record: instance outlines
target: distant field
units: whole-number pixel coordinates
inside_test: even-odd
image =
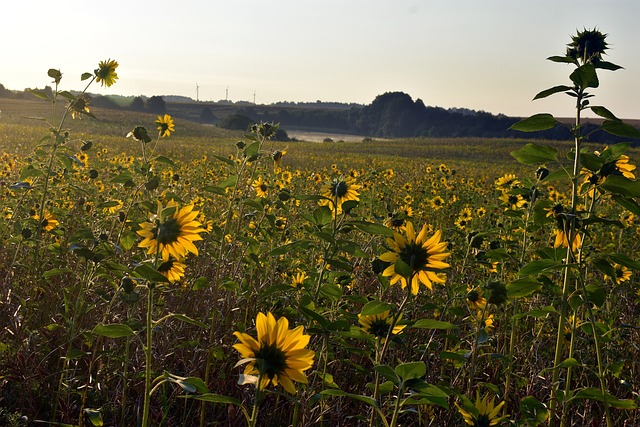
[[[356,142],[360,142],[366,137],[361,135],[341,134],[319,132],[315,132],[295,130],[287,130],[287,134],[288,134],[290,138],[294,138],[301,141],[314,142],[322,142],[326,139],[329,138],[335,141]]]

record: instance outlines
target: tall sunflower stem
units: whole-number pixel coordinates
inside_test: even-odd
[[[256,386],[256,392],[254,402],[250,419],[248,421],[248,427],[254,427],[256,426],[259,409],[260,402],[262,398],[262,391],[260,388],[262,376],[262,372],[258,378]]]
[[[145,385],[143,410],[142,427],[148,427],[149,415],[151,391],[152,361],[152,344],[153,310],[154,288],[153,286],[148,286],[148,298],[146,322],[146,345],[144,349],[145,355]]]
[[[474,343],[471,354],[471,365],[469,370],[468,387],[468,394],[470,394],[473,387],[477,362],[477,354],[479,345],[480,331],[484,328],[485,316],[487,309],[488,303],[486,303],[483,308],[480,318],[478,319],[477,326]]]
[[[376,357],[375,364],[379,365],[383,360],[387,350],[393,330],[400,317],[405,306],[411,294],[411,284],[416,272],[412,272],[407,285],[407,292],[404,298],[393,317],[380,351],[378,351],[379,345],[376,346]],[[375,378],[375,382],[373,400],[377,401],[379,392],[380,380],[379,373],[376,371]],[[370,426],[373,426],[376,413],[372,408],[370,420]]]

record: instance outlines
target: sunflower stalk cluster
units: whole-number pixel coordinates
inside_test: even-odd
[[[595,28],[578,31],[569,44],[565,55],[549,57],[550,61],[574,66],[569,78],[572,84],[555,86],[537,94],[533,100],[564,92],[575,100],[575,120],[570,129],[574,137],[574,149],[569,153],[572,163],[568,168],[561,162],[556,149],[531,143],[511,154],[521,163],[559,169],[546,175],[542,181],[565,179],[571,187],[569,205],[555,204],[545,201],[538,202],[534,208],[536,212],[536,227],[549,223],[555,224],[554,248],[567,248],[558,266],[562,268],[562,278],[559,288],[557,336],[551,382],[552,388],[548,401],[550,425],[567,425],[567,418],[572,402],[568,396],[580,395],[581,391],[573,389],[572,380],[574,365],[562,361],[573,360],[574,339],[570,343],[567,355],[565,342],[568,326],[572,334],[577,326],[576,322],[569,324],[568,319],[582,309],[588,313],[596,358],[595,370],[599,387],[593,398],[602,404],[607,427],[612,425],[610,411],[612,407],[626,407],[628,403],[612,396],[609,391],[602,346],[604,338],[595,313],[605,307],[605,301],[593,297],[603,285],[585,282],[586,271],[595,268],[610,276],[615,267],[606,254],[599,254],[588,251],[589,240],[597,236],[596,224],[606,223],[606,219],[598,216],[598,205],[607,197],[636,214],[640,209],[634,198],[640,196],[634,174],[635,166],[630,164],[625,153],[630,143],[621,143],[605,148],[603,152],[591,152],[584,148],[591,134],[598,129],[623,138],[640,138],[640,132],[618,118],[604,106],[593,105],[591,91],[599,87],[598,70],[615,71],[623,68],[604,59],[608,45],[605,34]],[[538,114],[512,125],[512,129],[528,132],[540,131],[563,125],[550,114]],[[582,124],[582,114],[587,111],[601,117],[603,122],[593,131],[585,133]],[[543,272],[537,268],[530,269],[533,264],[528,264],[525,268],[532,279],[537,280]],[[560,374],[566,369],[563,386]]]

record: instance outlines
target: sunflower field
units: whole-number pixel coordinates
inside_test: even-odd
[[[637,283],[640,224],[640,181],[636,180],[638,151],[628,143],[600,146],[581,133],[580,113],[588,108],[603,119],[601,129],[632,140],[640,134],[603,106],[590,106],[588,90],[597,87],[597,71],[615,71],[617,66],[601,59],[606,44],[600,32],[586,30],[575,36],[566,55],[549,59],[575,65],[569,83],[540,92],[537,99],[564,92],[577,99],[574,141],[434,139],[319,143],[274,141],[277,124],[261,122],[244,135],[171,117],[93,108],[85,93],[92,85],[115,86],[119,64],[111,58],[81,77],[88,87],[78,95],[63,90],[60,70],[48,70],[55,84],[53,96],[34,90],[35,101],[0,100],[0,214],[0,424],[74,426],[437,426],[640,425],[638,409],[640,368],[640,288]],[[513,126],[525,133],[560,125],[552,116],[540,113]]]

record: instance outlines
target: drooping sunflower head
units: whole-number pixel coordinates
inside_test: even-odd
[[[118,78],[118,76],[115,70],[120,65],[115,60],[107,59],[109,60],[99,62],[99,67],[94,71],[96,78],[96,82],[101,83],[102,87],[103,86],[109,87],[113,85]]]
[[[260,389],[264,389],[270,384],[276,385],[281,384],[287,392],[295,394],[296,390],[293,381],[306,384],[308,381],[304,372],[312,367],[315,354],[314,351],[306,348],[311,337],[304,334],[303,325],[290,330],[288,320],[284,317],[277,320],[270,312],[266,314],[258,313],[256,320],[257,340],[248,334],[236,331],[234,335],[241,341],[233,346],[240,354],[243,359],[249,359],[244,371],[244,376],[252,378],[252,382],[257,383]]]
[[[394,231],[394,239],[387,238],[387,242],[391,251],[381,254],[380,260],[391,263],[383,272],[383,276],[390,277],[391,285],[399,283],[404,289],[410,281],[412,294],[417,295],[420,282],[432,290],[433,283],[445,284],[445,275],[441,272],[451,266],[443,261],[451,254],[445,251],[449,243],[441,241],[441,231],[437,230],[433,236],[427,238],[428,228],[425,223],[420,232],[416,235],[412,222],[407,222],[404,236]],[[397,271],[406,270],[407,266],[410,273],[407,277]],[[396,268],[397,263],[401,263],[400,268]]]
[[[166,114],[163,116],[158,116],[157,120],[154,123],[156,124],[158,132],[160,137],[165,137],[165,136],[169,137],[171,133],[175,131],[175,127],[173,118],[170,115]]]
[[[605,40],[608,35],[602,33],[596,28],[588,31],[586,28],[581,31],[578,30],[576,35],[572,37],[572,42],[567,45],[567,56],[583,63],[600,61],[608,48],[608,44]]]
[[[197,247],[192,243],[202,239],[199,233],[207,232],[196,219],[200,212],[193,210],[194,205],[189,205],[179,208],[172,199],[165,208],[159,201],[157,214],[151,214],[149,222],[139,223],[141,229],[136,232],[145,239],[137,246],[148,249],[147,254],[161,256],[164,262],[168,262],[170,257],[180,259],[191,253],[198,255]]]

